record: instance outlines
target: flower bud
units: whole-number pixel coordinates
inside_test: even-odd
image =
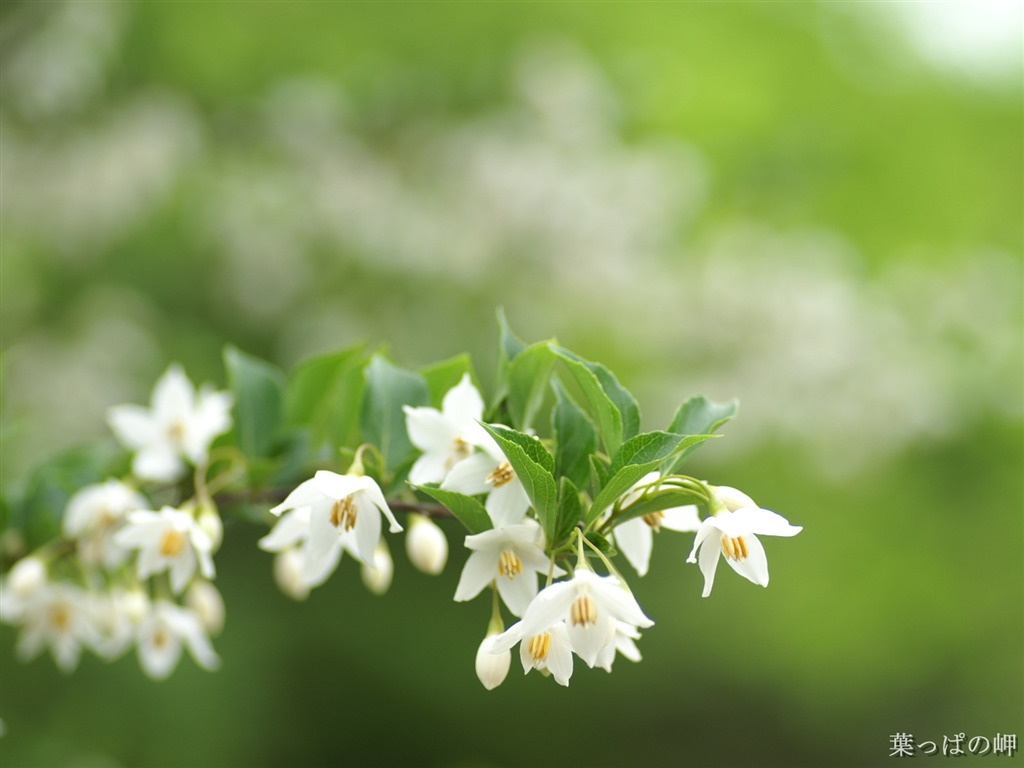
[[[305,600],[308,596],[310,590],[303,577],[304,559],[302,551],[295,547],[289,547],[280,551],[276,556],[274,562],[274,575],[276,583],[284,594],[296,600]]]
[[[378,595],[384,595],[388,590],[393,578],[394,565],[392,557],[386,543],[382,539],[374,552],[374,568],[365,563],[361,564],[361,576],[364,583],[369,590]]]
[[[742,508],[757,508],[757,504],[748,496],[737,489],[727,486],[714,486],[712,491],[716,499],[724,505],[727,511],[734,512]]]
[[[477,652],[475,661],[476,673],[480,681],[487,690],[492,690],[502,684],[506,677],[511,663],[511,650],[506,650],[500,653],[494,653],[490,651],[497,634],[489,634],[482,641]]]
[[[448,555],[448,543],[443,531],[432,521],[423,515],[413,514],[409,516],[409,526],[405,542],[408,556],[413,565],[419,570],[430,575],[436,575],[441,573],[445,567]]]
[[[14,595],[20,598],[29,596],[45,585],[47,578],[46,565],[39,557],[29,556],[18,561],[9,571],[8,582]]]
[[[225,619],[225,608],[222,596],[213,584],[207,581],[197,580],[191,586],[186,596],[186,602],[199,618],[205,630],[212,635],[217,635],[223,630]]]
[[[212,554],[217,552],[223,540],[223,523],[216,507],[209,503],[205,503],[200,509],[197,519],[197,523],[199,527],[209,538],[211,542],[211,548],[210,553]]]

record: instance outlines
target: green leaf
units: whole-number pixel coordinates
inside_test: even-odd
[[[554,384],[556,403],[552,413],[552,432],[555,442],[555,475],[559,477],[567,477],[578,487],[585,486],[590,476],[590,455],[597,450],[597,433],[591,421],[571,398],[559,380],[555,379]]]
[[[499,445],[523,486],[537,514],[542,527],[547,530],[551,524],[549,518],[557,515],[557,488],[552,474],[554,459],[537,439],[502,426],[482,425]]]
[[[508,324],[503,308],[499,307],[497,311],[497,319],[499,327],[499,336],[497,370],[492,405],[492,411],[509,395],[509,370],[511,362],[527,347],[526,343],[513,333]]]
[[[553,473],[555,463],[553,457],[540,440],[535,437],[502,425],[483,425],[494,436],[499,436],[505,440],[514,443],[520,447],[531,460],[538,464],[549,473]]]
[[[570,351],[552,344],[552,350],[564,363],[583,393],[586,403],[597,424],[601,439],[608,453],[613,456],[624,440],[631,438],[639,431],[640,418],[639,407],[631,394],[619,384],[612,373],[602,365],[584,360]]]
[[[476,386],[470,356],[464,353],[455,357],[434,364],[422,369],[421,373],[425,380],[429,389],[431,402],[435,407],[440,408],[444,395],[459,383],[464,375],[468,373]]]
[[[399,466],[414,449],[408,437],[403,406],[408,405],[413,407],[429,405],[429,392],[423,376],[398,367],[377,353],[365,369],[366,389],[362,404],[360,423],[362,431],[362,440],[376,446],[383,456],[385,469],[389,471]]]
[[[655,454],[663,453],[667,444],[676,441],[673,450],[668,453],[640,463],[627,464],[616,469],[614,462],[610,478],[598,494],[586,517],[586,525],[592,524],[608,506],[613,503],[645,475],[656,469],[665,458],[714,436],[711,435],[673,435],[667,442],[659,438],[656,442],[660,449],[652,447],[641,448],[638,454],[648,451]],[[642,435],[627,443],[625,447],[648,435]],[[640,441],[645,444],[656,445],[647,441]]]
[[[359,407],[365,385],[363,370],[366,363],[364,355],[365,345],[361,344],[345,350],[313,358],[300,364],[291,375],[285,397],[286,423],[308,429],[314,445],[330,443],[332,447],[351,446],[358,441],[358,429]]]
[[[579,489],[568,477],[561,477],[559,484],[559,496],[558,511],[555,524],[551,531],[545,530],[549,547],[555,547],[562,543],[577,524],[582,518],[583,512]]]
[[[522,431],[528,430],[543,402],[547,387],[555,361],[549,342],[538,342],[520,351],[508,366],[508,388],[509,408],[513,426]]]
[[[591,454],[589,459],[591,484],[593,488],[599,489],[605,486],[610,476],[609,467],[602,459],[595,454]]]
[[[73,494],[88,485],[101,482],[110,477],[119,477],[128,474],[130,461],[128,453],[112,443],[102,443],[94,445],[76,448],[57,456],[33,471],[29,477],[21,502],[10,504],[4,519],[4,529],[13,528],[23,535],[30,550],[52,540],[61,533],[63,517],[68,501]]]
[[[490,519],[483,504],[476,498],[452,491],[442,489],[432,485],[412,486],[430,496],[443,505],[473,534],[482,532],[493,528]]]
[[[247,457],[263,457],[271,455],[276,437],[283,420],[284,387],[285,377],[283,372],[275,366],[229,345],[223,350],[229,385],[234,397],[233,413],[235,434],[238,446]]]
[[[692,491],[676,488],[666,488],[651,495],[642,501],[634,505],[627,511],[616,517],[614,524],[615,526],[632,519],[655,512],[682,506],[702,504],[706,499]]]
[[[739,407],[739,401],[735,399],[724,403],[719,403],[702,396],[694,396],[685,401],[675,415],[668,431],[681,434],[710,434],[735,417]],[[671,474],[677,471],[700,445],[696,444],[680,452],[661,468],[662,474]]]
[[[687,435],[658,431],[638,435],[626,442],[614,456],[610,471],[613,475],[626,466],[660,461],[677,452],[679,444]]]

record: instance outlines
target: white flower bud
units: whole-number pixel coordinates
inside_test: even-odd
[[[225,608],[222,596],[213,584],[207,581],[196,580],[191,586],[186,596],[186,603],[197,615],[204,629],[211,635],[217,635],[223,630],[225,619]]]
[[[394,568],[393,559],[387,546],[382,539],[374,552],[374,568],[364,563],[361,566],[361,577],[366,587],[372,592],[380,596],[387,592],[392,582]]]
[[[20,560],[11,568],[8,578],[8,582],[14,595],[20,598],[28,597],[45,585],[47,578],[46,565],[39,557],[29,556]]]
[[[197,523],[199,527],[209,538],[211,542],[211,546],[210,553],[212,554],[218,551],[223,540],[223,524],[220,516],[216,508],[211,504],[206,504],[201,508],[197,518]]]
[[[475,662],[476,673],[480,681],[487,690],[492,690],[502,684],[506,677],[511,663],[511,650],[506,650],[500,653],[492,653],[491,648],[497,634],[488,634],[481,643],[477,652]]]
[[[135,588],[124,593],[122,600],[123,609],[128,619],[134,624],[140,624],[147,615],[149,610],[149,599],[145,591],[140,588]]]
[[[291,547],[281,550],[276,556],[274,562],[274,576],[278,586],[284,594],[296,600],[305,600],[308,596],[310,590],[303,577],[304,559],[302,552],[298,548]]]
[[[413,514],[409,516],[409,524],[405,542],[408,556],[413,565],[419,570],[430,575],[436,575],[441,573],[445,567],[448,555],[448,543],[443,531],[432,521],[423,515]]]

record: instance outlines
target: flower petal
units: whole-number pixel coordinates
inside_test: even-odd
[[[154,414],[159,423],[165,425],[180,420],[185,420],[192,412],[195,393],[191,382],[179,364],[172,364],[157,382],[154,388],[151,400]]]
[[[711,592],[713,585],[721,548],[721,534],[715,531],[716,535],[707,537],[702,543],[699,555],[699,564],[705,581],[702,597],[708,597]]]
[[[701,524],[697,506],[693,505],[687,505],[685,506],[662,510],[663,517],[659,527],[678,532],[693,532],[698,530]]]
[[[535,572],[527,570],[513,577],[501,576],[497,577],[497,587],[501,598],[511,613],[518,617],[523,615],[537,594],[537,578]]]
[[[442,401],[442,411],[445,418],[461,432],[482,419],[484,404],[483,400],[479,392],[473,384],[468,373],[465,373],[458,384],[447,392]]]
[[[755,534],[788,537],[794,536],[802,531],[802,526],[795,526],[790,524],[787,519],[776,513],[762,508],[751,507],[738,510],[734,513],[734,517],[751,533]]]
[[[587,624],[573,624],[568,627],[568,637],[573,650],[578,655],[591,667],[595,666],[598,657],[602,650],[614,640],[615,628],[615,622],[609,614],[599,612],[595,622]]]
[[[306,506],[294,509],[283,515],[270,532],[257,542],[260,549],[271,552],[277,552],[295,544],[307,536],[310,518],[310,508]]]
[[[754,583],[766,587],[769,581],[769,576],[766,555],[762,545],[754,534],[749,534],[743,537],[748,556],[740,560],[736,560],[726,557],[726,562],[740,575]]]
[[[453,600],[461,602],[473,599],[492,581],[497,577],[498,554],[496,550],[474,551],[469,556],[465,564]]]
[[[441,485],[441,489],[454,491],[471,496],[487,493],[492,490],[492,486],[487,483],[486,479],[498,466],[496,461],[486,453],[476,453],[454,465]]]
[[[640,576],[644,576],[648,571],[653,542],[653,533],[650,527],[643,519],[638,517],[621,524],[614,529],[614,540],[619,551],[623,554]]]
[[[278,517],[282,512],[305,506],[310,506],[316,503],[322,503],[326,498],[312,478],[301,483],[289,493],[282,503],[272,508],[270,512]]]
[[[356,521],[355,530],[356,544],[360,560],[371,567],[375,567],[374,553],[381,537],[381,514],[373,503],[364,494],[360,493],[355,497]]]
[[[495,527],[505,527],[521,523],[530,507],[530,501],[522,484],[517,477],[515,477],[505,484],[492,490],[488,496],[485,505],[486,510]]]
[[[107,421],[118,440],[128,448],[137,449],[160,441],[159,427],[154,420],[150,410],[142,406],[125,404],[111,407],[107,414]]]
[[[409,438],[413,445],[420,450],[429,453],[446,453],[450,451],[458,435],[458,428],[438,410],[430,407],[417,407],[403,406],[406,419],[406,427]]]

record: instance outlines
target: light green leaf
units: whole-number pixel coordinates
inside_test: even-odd
[[[464,353],[421,369],[421,373],[427,384],[430,393],[431,403],[439,409],[445,394],[459,383],[464,375],[468,373],[479,390],[472,368],[471,358],[468,354]]]
[[[414,449],[408,437],[403,406],[408,405],[413,407],[429,405],[429,392],[423,376],[396,366],[377,353],[365,369],[366,389],[362,404],[361,417],[362,440],[376,446],[381,452],[386,470],[391,471],[400,465]]]
[[[308,429],[315,447],[327,441],[333,448],[345,446],[353,447],[358,438],[359,407],[365,385],[363,370],[366,363],[364,355],[365,345],[361,344],[345,350],[313,358],[301,363],[290,376],[285,397],[286,423]]]
[[[551,524],[550,519],[557,514],[557,490],[553,474],[554,460],[540,442],[532,437],[500,425],[484,425],[483,426],[499,445],[523,486],[537,514],[542,527],[547,530]]]
[[[509,395],[509,369],[511,363],[528,345],[513,333],[508,324],[503,308],[499,307],[497,311],[497,320],[499,327],[499,336],[497,370],[492,405],[492,411]]]
[[[672,435],[668,443],[675,439],[675,446],[671,452],[646,461],[642,463],[621,466],[617,469],[613,466],[610,478],[598,494],[586,517],[587,526],[592,524],[608,506],[612,504],[646,474],[656,469],[665,458],[714,436],[711,435]],[[666,444],[663,439],[658,438],[657,443],[663,450]],[[663,451],[651,447],[640,451],[647,450],[656,454]],[[634,441],[647,436],[641,435]]]
[[[739,401],[735,399],[724,403],[719,403],[702,396],[694,396],[685,401],[675,415],[668,431],[681,434],[710,434],[735,417],[739,407]],[[661,468],[662,474],[670,474],[678,471],[693,452],[697,450],[700,444],[695,444],[677,454]]]
[[[491,521],[483,504],[475,498],[456,492],[442,489],[433,485],[412,486],[430,496],[443,505],[473,534],[479,533],[492,528]]]
[[[233,415],[235,433],[239,449],[248,457],[265,457],[271,454],[283,417],[284,388],[285,376],[279,368],[229,345],[224,350],[225,366],[227,370],[229,386],[234,396]]]
[[[561,477],[559,484],[559,493],[558,512],[556,518],[556,522],[551,531],[545,530],[549,547],[555,547],[562,543],[577,524],[582,518],[583,511],[578,487],[567,477]]]
[[[578,487],[585,486],[590,476],[590,455],[597,450],[597,433],[591,421],[571,398],[559,380],[553,381],[556,398],[556,403],[552,413],[552,432],[555,442],[555,475],[559,477],[567,477]]]
[[[705,501],[703,497],[691,491],[678,488],[666,488],[666,489],[654,492],[641,502],[634,505],[627,511],[616,517],[613,527],[632,519],[655,512],[673,508],[691,505],[700,505]]]

